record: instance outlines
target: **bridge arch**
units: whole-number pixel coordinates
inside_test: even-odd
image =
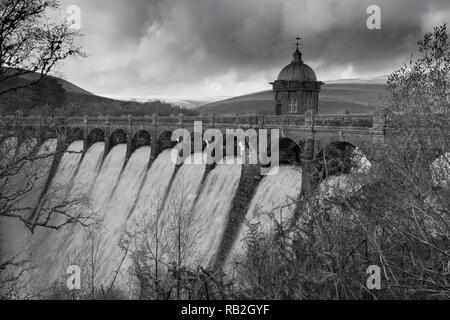
[[[105,133],[102,129],[98,128],[93,128],[89,133],[87,137],[87,149],[91,147],[94,144],[98,142],[105,142]]]
[[[126,131],[120,128],[115,130],[111,133],[109,140],[108,152],[113,149],[116,145],[121,144],[127,144],[129,139],[129,137]]]
[[[279,164],[299,164],[301,161],[301,153],[302,151],[300,147],[296,142],[289,138],[285,137],[278,139],[279,160]]]
[[[146,146],[151,146],[152,139],[150,133],[147,131],[142,129],[138,131],[137,131],[133,137],[131,141],[131,153],[138,149],[138,148]]]
[[[173,148],[177,143],[176,141],[172,141],[172,131],[168,130],[166,130],[161,133],[157,139],[156,144],[157,144],[157,148],[159,153],[167,149]]]
[[[83,131],[82,129],[77,127],[78,128],[68,128],[67,133],[67,142],[70,143],[74,141],[80,140],[84,140],[84,136]]]
[[[41,141],[45,141],[51,139],[57,139],[57,132],[56,128],[49,127],[45,127],[40,133],[40,137]]]
[[[27,140],[33,138],[38,138],[39,136],[38,130],[34,127],[30,126],[25,126],[20,129],[20,131],[16,135],[19,139],[20,140]]]

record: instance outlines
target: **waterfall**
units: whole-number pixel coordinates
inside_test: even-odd
[[[76,174],[71,192],[71,197],[80,197],[86,194],[89,194],[93,186],[99,170],[102,163],[105,147],[105,142],[97,142],[90,147],[86,153],[81,164],[77,174]]]
[[[99,272],[96,278],[97,283],[107,286],[107,282],[111,282],[117,270],[122,270],[122,258],[127,252],[121,249],[119,245],[122,237],[124,233],[127,220],[136,202],[149,164],[151,149],[147,146],[138,149],[134,152],[129,160],[125,169],[121,175],[117,186],[109,202],[109,205],[104,213],[104,218],[100,235],[100,240],[98,243],[100,255],[100,261],[97,263],[100,268]],[[117,279],[118,283],[122,279]]]
[[[103,163],[94,185],[91,195],[94,209],[102,218],[108,205],[110,198],[117,184],[125,162],[127,146],[126,144],[118,144],[108,154]]]
[[[292,166],[280,166],[277,173],[273,175],[268,175],[263,178],[258,187],[251,201],[245,218],[246,222],[241,227],[238,238],[235,243],[229,258],[230,259],[234,258],[235,256],[244,252],[244,242],[246,234],[249,229],[247,223],[254,225],[259,224],[259,231],[270,232],[274,224],[272,219],[276,219],[277,223],[285,223],[291,219],[295,209],[295,204],[293,203],[301,192],[302,180],[302,173],[301,168]],[[273,214],[272,218],[269,214]]]
[[[68,194],[71,188],[73,179],[79,167],[83,153],[84,141],[76,141],[71,143],[66,151],[61,158],[56,171],[46,193],[42,198],[41,203],[37,209],[39,222],[45,219],[55,208],[59,211],[68,211],[71,206],[78,205],[77,199],[75,205],[68,202]],[[66,230],[70,226],[64,226],[68,218],[57,214],[53,214],[48,222],[49,226],[62,226],[59,230],[55,231],[48,228],[37,228],[31,240],[30,248],[33,264],[46,271],[45,273],[39,273],[53,276],[57,272],[53,271],[60,266],[60,258],[65,249],[62,244],[65,238]]]
[[[0,251],[5,258],[9,258],[21,253],[19,257],[20,259],[26,250],[26,242],[28,231],[21,220],[7,217],[0,217]],[[12,197],[26,188],[27,180],[28,176],[27,173],[30,169],[32,164],[30,160],[24,158],[30,155],[31,151],[37,146],[37,139],[29,139],[21,144],[18,149],[15,161],[15,168],[11,168],[14,174],[6,181],[2,180],[2,197],[5,198],[9,196]],[[15,207],[19,205],[18,203],[12,203]]]
[[[193,161],[203,154],[195,154],[186,158],[183,164],[177,173],[173,181],[162,210],[159,220],[160,237],[164,246],[165,250],[162,256],[167,261],[177,264],[177,262],[184,264],[195,251],[194,244],[195,232],[200,222],[192,213],[193,207],[200,190],[206,168],[206,164],[196,164],[201,162]]]
[[[49,187],[42,200],[41,209],[42,211],[51,210],[56,206],[63,206],[66,204],[62,203],[67,199],[67,195],[71,188],[73,178],[80,164],[83,153],[84,145],[84,141],[76,141],[71,143],[59,162],[58,167]]]
[[[130,219],[127,228],[133,231],[137,231],[147,225],[149,219],[151,219],[156,216],[158,210],[160,210],[169,188],[175,169],[175,165],[171,158],[171,150],[164,150],[152,164],[148,171],[141,191],[139,196],[131,218]]]
[[[172,181],[171,180],[176,165],[171,160],[171,150],[165,150],[153,164],[149,171],[134,212],[128,224],[128,228],[134,232],[133,249],[141,249],[142,241],[145,241],[148,250],[152,252],[152,258],[146,263],[153,264],[157,259],[159,265],[174,262],[181,256],[185,258],[194,252],[192,234],[196,226],[192,212],[195,201],[199,194],[206,168],[206,164],[192,164],[194,157],[201,157],[203,154],[194,154],[185,159]],[[183,264],[188,260],[183,259]]]
[[[18,182],[17,188],[26,192],[18,199],[15,207],[22,216],[26,217],[33,212],[33,208],[36,208],[40,199],[49,175],[56,151],[57,143],[57,139],[48,139],[40,146],[36,156],[32,162],[28,162],[21,168],[22,174],[21,178]]]
[[[172,149],[163,151],[149,168],[151,149],[147,146],[137,149],[131,156],[125,167],[127,144],[116,145],[103,160],[105,143],[99,142],[92,145],[82,158],[83,141],[74,141],[63,155],[46,193],[41,200],[40,207],[44,209],[65,201],[69,203],[66,213],[74,215],[92,212],[99,221],[99,225],[87,228],[73,224],[56,231],[41,228],[32,236],[28,251],[33,253],[33,262],[38,268],[30,274],[29,278],[37,287],[47,287],[58,280],[64,280],[66,267],[74,263],[82,269],[85,277],[94,272],[94,286],[98,289],[101,285],[106,291],[114,280],[114,286],[125,290],[128,279],[132,254],[140,246],[139,240],[146,240],[150,250],[159,249],[157,257],[160,267],[166,269],[168,263],[190,268],[209,267],[217,257],[230,221],[230,213],[241,179],[242,165],[221,162],[205,176],[207,169],[205,164],[192,161],[206,155],[201,153],[188,156],[178,170],[171,158]],[[265,176],[259,185],[246,213],[246,219],[252,223],[261,223],[263,230],[270,230],[271,222],[262,212],[274,211],[279,218],[278,208],[292,202],[301,191],[302,172],[298,167],[281,166],[277,174]],[[29,171],[49,172],[53,155],[36,160],[29,164]],[[56,140],[47,140],[37,154],[44,155],[56,149]],[[46,181],[42,177],[38,189],[25,199],[30,203],[37,200]],[[232,252],[239,251],[247,226],[242,226]],[[289,205],[282,209],[282,219],[289,219],[293,212],[293,206]],[[75,201],[79,198],[87,198],[89,203]],[[19,153],[29,150],[20,146]]]
[[[69,214],[73,216],[78,215],[89,215],[92,209],[89,202],[79,202],[78,199],[83,199],[90,200],[90,192],[100,169],[103,157],[105,146],[105,142],[97,142],[90,147],[84,156],[79,167],[78,171],[73,179],[73,183],[67,198],[68,203],[74,203],[67,209]],[[51,235],[51,239],[54,239],[56,246],[47,248],[53,255],[54,262],[46,273],[53,277],[49,282],[50,283],[60,276],[65,274],[65,269],[69,263],[74,263],[74,253],[78,252],[86,240],[84,234],[85,228],[77,224],[71,224],[62,229],[55,232]]]
[[[208,267],[213,261],[217,254],[224,235],[225,229],[228,224],[230,211],[232,206],[232,202],[236,194],[241,176],[241,172],[242,166],[238,164],[228,164],[221,162],[208,175],[204,182],[203,187],[193,211],[193,215],[198,224],[193,231],[195,236],[193,246],[196,252],[190,258],[192,266],[201,265]],[[237,163],[236,160],[231,163]]]

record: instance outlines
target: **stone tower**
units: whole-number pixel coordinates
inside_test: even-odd
[[[299,50],[299,42],[300,38],[297,38],[296,50],[293,54],[292,62],[282,69],[278,76],[277,80],[272,82],[275,102],[275,115],[282,115],[290,114],[297,115],[303,115],[309,113],[318,114],[318,100],[321,87],[324,83],[317,80],[315,72],[306,64],[302,61],[302,54]]]

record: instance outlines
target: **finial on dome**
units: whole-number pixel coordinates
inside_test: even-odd
[[[297,36],[296,39],[296,50],[293,55],[293,63],[298,62],[303,62],[302,59],[302,54],[299,50],[299,46],[300,46],[303,44],[299,41],[303,39]]]
[[[296,48],[298,52],[299,48],[299,45],[301,45],[303,44],[298,42],[303,39],[297,36],[296,39]]]

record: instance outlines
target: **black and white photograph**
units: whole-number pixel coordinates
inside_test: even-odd
[[[449,0],[87,0],[0,0],[0,300],[64,301],[135,300],[157,304],[176,300],[164,318],[255,318],[277,317],[276,301],[450,300],[450,24]]]

